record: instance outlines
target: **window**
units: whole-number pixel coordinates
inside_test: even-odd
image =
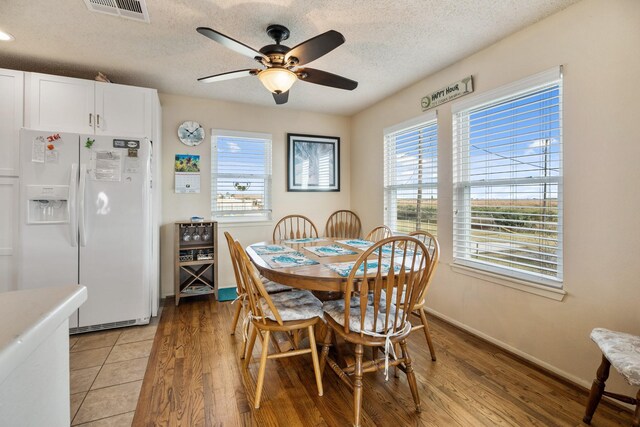
[[[454,217],[453,243],[455,263],[541,284],[561,287],[562,275],[562,89],[560,69],[556,68],[486,94],[456,103],[453,107]]]
[[[213,129],[212,134],[212,164],[211,201],[212,217],[220,219],[230,218],[244,220],[269,220],[271,212],[271,135],[243,132],[219,130]]]
[[[437,222],[437,125],[435,113],[430,114],[385,130],[384,149],[384,198],[385,222],[394,232],[409,233],[417,230],[421,230],[436,234]]]

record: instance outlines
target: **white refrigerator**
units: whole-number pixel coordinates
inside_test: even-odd
[[[48,132],[23,129],[21,133],[20,153],[21,173],[20,204],[19,287],[25,289],[80,284],[88,288],[88,299],[70,319],[71,333],[148,323],[151,315],[151,280],[152,250],[150,171],[151,145],[147,139]]]

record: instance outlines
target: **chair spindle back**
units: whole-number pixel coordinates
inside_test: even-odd
[[[386,225],[382,225],[376,227],[369,232],[365,238],[365,240],[376,242],[388,238],[392,236],[392,232],[390,228]]]
[[[418,301],[420,302],[424,300],[432,279],[434,273],[437,268],[439,260],[439,253],[440,249],[438,239],[432,234],[425,231],[418,230],[411,233],[409,235],[419,240],[424,244],[428,251],[431,259],[427,283]]]
[[[287,239],[293,239],[319,237],[319,235],[316,227],[310,219],[302,215],[288,215],[279,220],[274,228],[273,235],[273,240],[274,242]]]
[[[349,210],[339,210],[330,215],[327,221],[325,228],[325,236],[329,237],[348,238],[360,238],[361,234],[361,222],[357,214]]]
[[[351,307],[351,299],[359,296],[360,324],[360,335],[393,334],[404,330],[408,321],[408,317],[428,282],[431,260],[428,250],[422,242],[410,236],[396,236],[381,240],[365,251],[357,260],[347,279],[345,291],[345,307]],[[345,333],[349,333],[349,311],[347,308],[344,323]],[[366,315],[373,319],[373,324],[365,324]],[[398,289],[394,299],[394,288]]]
[[[244,249],[237,240],[234,244],[236,255],[238,262],[241,276],[243,277],[246,288],[248,302],[251,315],[266,324],[267,320],[264,315],[261,303],[261,298],[264,299],[277,321],[281,326],[283,323],[281,316],[273,303],[262,282],[259,278],[249,258]]]
[[[238,296],[246,294],[246,289],[243,278],[240,273],[240,268],[239,266],[235,248],[235,241],[231,235],[226,230],[224,233],[228,246],[233,268],[237,289]]]

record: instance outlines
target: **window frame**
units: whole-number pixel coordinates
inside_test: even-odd
[[[384,166],[383,185],[383,197],[384,223],[391,228],[393,232],[401,234],[406,233],[398,231],[397,226],[398,215],[397,214],[397,196],[393,196],[394,190],[396,195],[399,188],[410,188],[404,184],[389,185],[390,163],[396,169],[397,152],[394,151],[394,158],[389,160],[388,155],[389,150],[388,146],[390,138],[401,132],[411,130],[412,128],[419,129],[435,126],[435,160],[436,178],[435,182],[424,183],[420,185],[416,184],[415,188],[421,187],[423,189],[435,190],[436,198],[438,193],[439,174],[438,173],[438,124],[437,111],[433,110],[414,118],[383,129],[383,162]],[[435,232],[432,234],[437,234],[437,222],[438,209],[436,204],[436,217]],[[396,171],[395,176],[398,175]]]
[[[272,152],[273,146],[272,135],[268,133],[242,131],[212,128],[210,132],[211,144],[211,201],[210,205],[212,218],[221,223],[249,223],[268,222],[272,221]],[[265,174],[237,173],[239,174],[218,173],[218,138],[226,138],[224,137],[251,140],[258,140],[263,141],[266,146],[264,160]],[[264,180],[264,209],[256,210],[237,211],[225,215],[220,213],[225,211],[217,211],[217,198],[218,178],[221,177],[253,178],[260,177]],[[259,215],[255,215],[257,211],[262,211]]]
[[[484,93],[466,98],[452,104],[452,131],[453,153],[452,159],[453,169],[453,233],[452,237],[453,265],[471,269],[488,274],[528,283],[532,285],[562,290],[564,282],[563,223],[563,182],[564,170],[563,147],[563,90],[562,67],[553,68]],[[475,183],[469,178],[469,138],[460,137],[461,134],[469,135],[469,117],[483,108],[491,108],[507,101],[516,99],[524,95],[558,85],[559,159],[559,173],[558,177],[515,178],[505,179],[504,186],[525,185],[529,183],[552,183],[557,185],[557,258],[556,277],[534,272],[528,272],[522,268],[509,267],[485,261],[471,260],[466,252],[461,256],[456,252],[461,243],[471,242],[471,187],[483,187],[482,182]],[[458,217],[459,206],[463,206],[463,218]]]

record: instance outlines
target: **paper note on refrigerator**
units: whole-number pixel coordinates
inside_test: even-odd
[[[59,154],[58,150],[47,150],[45,155],[45,159],[46,163],[51,163],[55,164],[59,163]]]
[[[44,137],[40,136],[34,138],[32,145],[32,162],[40,163],[44,163],[45,159],[45,146],[46,146]]]
[[[130,174],[139,173],[140,167],[140,162],[138,158],[136,157],[126,157],[125,160],[125,168],[124,172]]]
[[[122,160],[120,152],[116,151],[97,151],[92,153],[92,165],[91,176],[93,180],[100,181],[121,181],[122,173]]]

